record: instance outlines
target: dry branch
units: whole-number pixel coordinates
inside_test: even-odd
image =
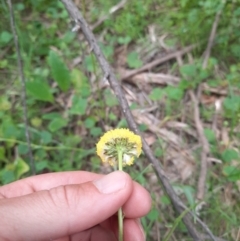
[[[220,16],[222,12],[222,10],[218,11],[215,17],[214,23],[213,23],[210,35],[208,42],[208,44],[204,54],[205,55],[202,66],[203,69],[206,69],[209,57],[210,57],[211,50],[213,46],[214,41],[216,34],[217,27],[220,19]]]
[[[18,69],[19,74],[21,82],[22,88],[22,94],[21,92],[23,111],[23,119],[25,126],[25,134],[28,146],[28,153],[30,161],[30,164],[32,175],[34,175],[36,174],[35,165],[32,152],[30,136],[28,122],[27,116],[28,108],[27,110],[26,95],[26,88],[24,72],[23,67],[23,63],[21,54],[20,49],[18,38],[18,34],[17,34],[12,4],[11,0],[6,1],[8,2],[10,16],[10,20],[12,32],[14,37],[14,41],[17,55]]]
[[[129,71],[126,75],[122,77],[122,80],[125,80],[135,75],[144,71],[149,70],[156,66],[166,62],[170,60],[179,57],[177,56],[181,56],[189,52],[198,46],[198,44],[194,44],[184,48],[181,50],[171,53],[159,59],[157,59],[147,64],[140,68]]]
[[[195,95],[193,91],[191,91],[193,90],[189,91],[191,99],[192,99],[194,107],[194,118],[196,127],[200,141],[202,145],[201,158],[201,164],[199,177],[198,184],[197,199],[202,200],[204,197],[205,189],[205,185],[207,173],[207,159],[209,152],[209,145],[207,140],[204,134],[204,131],[200,116],[199,108],[199,104],[198,100]]]
[[[93,34],[85,20],[82,15],[74,4],[71,0],[61,0],[65,6],[69,13],[69,14],[77,24],[79,24],[84,35],[92,49],[106,78],[108,79],[110,84],[118,99],[123,113],[125,116],[131,130],[140,135],[141,135],[134,120],[128,104],[126,99],[116,78],[110,66],[103,55],[97,42]],[[162,184],[166,192],[170,198],[175,209],[180,215],[184,210],[184,205],[173,189],[168,180],[158,161],[154,156],[150,148],[142,137],[143,149],[148,159],[152,164],[158,177]],[[194,240],[200,241],[205,239],[205,235],[199,233],[193,223],[191,216],[190,217],[191,212],[189,211],[183,218],[183,222],[184,222],[191,236]],[[213,241],[219,240],[213,236],[210,230],[205,228],[206,225],[201,225],[208,234],[208,237]],[[191,48],[192,50],[193,46],[187,48],[189,52]],[[175,54],[173,57],[177,56]]]
[[[199,105],[198,100],[200,98],[202,89],[201,83],[198,87],[198,98],[195,95],[193,91],[190,91],[190,95],[194,105],[194,117],[197,131],[198,131],[199,138],[202,145],[201,159],[200,172],[198,182],[197,195],[197,199],[202,200],[204,199],[205,190],[205,186],[207,175],[207,160],[209,152],[210,152],[209,148],[209,144],[204,134],[203,124],[202,124],[199,111]],[[211,31],[206,50],[205,51],[205,55],[202,66],[203,69],[206,69],[207,65],[213,45],[216,34],[217,27],[219,22],[222,9],[216,13],[215,19],[213,23]]]

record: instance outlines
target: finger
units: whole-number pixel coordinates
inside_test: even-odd
[[[102,227],[98,225],[92,228],[82,232],[74,235],[71,237],[71,241],[87,240],[92,241],[117,241],[117,239],[113,232],[111,230],[107,230]]]
[[[114,225],[115,227],[113,228],[114,232],[110,229],[99,225],[87,230],[77,234],[73,235],[71,238],[72,241],[86,240],[97,241],[101,240],[108,241],[117,241],[118,239],[118,226],[117,219],[114,220]],[[124,222],[124,226],[123,231],[124,235],[124,241],[144,241],[145,239],[145,235],[142,227],[140,223],[141,222],[136,219],[125,219]],[[66,241],[64,240],[55,240],[58,241]],[[113,227],[113,222],[112,225]]]
[[[0,216],[2,222],[0,228],[0,237],[7,240],[46,240],[59,238],[88,229],[102,222],[115,213],[127,201],[131,194],[133,187],[133,183],[130,177],[125,172],[114,172],[93,182],[84,183],[80,185],[70,185],[57,187],[47,191],[41,191],[28,195],[16,198],[6,199],[0,200]]]
[[[26,178],[6,185],[0,188],[0,194],[5,197],[7,198],[16,197],[32,193],[37,191],[44,190],[48,190],[55,187],[63,185],[74,184],[78,184],[94,180],[104,175],[102,175],[94,173],[82,171],[75,171],[71,172],[66,172],[50,173],[38,175]]]
[[[123,209],[124,216],[127,218],[139,218],[146,215],[150,210],[151,208],[151,198],[149,192],[145,189],[139,184],[135,182],[134,183],[134,187],[132,191],[131,195],[127,202],[124,204]]]
[[[137,219],[128,219],[124,220],[124,241],[145,241],[145,235],[143,229],[139,220]]]
[[[104,175],[89,172],[81,171],[76,171],[74,172],[69,172],[51,173],[35,176],[20,180],[4,186],[0,188],[0,195],[6,198],[18,197],[42,190],[48,190],[55,187],[63,185],[76,184],[84,183],[90,181],[96,180]],[[148,192],[141,186],[137,183],[135,181],[132,193],[128,201],[123,207],[124,215],[128,218],[138,218],[143,216],[148,213],[151,207],[151,198]]]

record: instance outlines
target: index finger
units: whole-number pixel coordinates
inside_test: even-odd
[[[66,172],[50,173],[33,176],[5,185],[1,187],[0,188],[0,195],[5,198],[10,198],[17,197],[25,195],[42,190],[48,190],[58,186],[65,185],[76,184],[80,184],[85,182],[92,181],[101,177],[102,175],[94,173],[83,171],[73,171],[69,172]]]

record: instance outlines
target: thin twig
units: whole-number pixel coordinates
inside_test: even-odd
[[[222,9],[219,11],[218,11],[215,17],[215,19],[212,26],[211,32],[209,38],[207,47],[204,54],[205,55],[204,58],[202,66],[203,69],[206,69],[208,61],[210,56],[211,50],[213,46],[214,41],[216,34],[217,27],[219,22],[221,13],[222,13]]]
[[[26,101],[26,88],[24,72],[23,67],[23,63],[18,39],[18,35],[16,30],[16,26],[14,16],[11,0],[6,1],[8,2],[10,17],[11,28],[13,33],[15,46],[16,49],[18,66],[18,70],[20,77],[22,88],[21,99],[22,97],[23,115],[23,119],[25,126],[25,134],[28,145],[28,152],[30,163],[30,164],[32,175],[34,175],[36,174],[35,165],[32,152],[30,136],[28,124],[27,113],[28,111]]]
[[[159,59],[157,59],[145,65],[140,68],[129,71],[126,75],[122,77],[122,80],[125,80],[139,73],[143,72],[147,70],[149,70],[156,66],[166,62],[172,59],[177,58],[177,57],[185,54],[189,52],[198,46],[198,44],[194,44],[184,48],[181,50],[171,53]]]
[[[91,30],[93,30],[99,26],[106,20],[110,17],[108,16],[116,12],[122,8],[123,8],[127,1],[128,0],[123,0],[121,1],[117,4],[110,8],[109,12],[107,13],[109,14],[107,14],[101,18],[95,23],[94,23],[92,27],[91,25]]]
[[[194,118],[196,127],[200,141],[202,145],[201,156],[201,161],[199,178],[198,182],[197,199],[199,200],[203,200],[205,191],[205,185],[207,173],[207,158],[210,150],[209,149],[209,145],[207,140],[204,134],[204,131],[200,116],[199,109],[199,103],[197,98],[192,90],[190,90],[189,93],[194,106]]]
[[[200,141],[202,145],[201,160],[200,170],[198,182],[197,194],[197,198],[198,200],[202,200],[204,199],[205,191],[205,186],[207,175],[207,158],[210,151],[209,148],[209,144],[204,134],[203,124],[202,124],[199,111],[199,101],[198,101],[201,97],[202,88],[201,83],[198,87],[198,91],[197,98],[192,90],[189,92],[194,105],[194,114],[195,122],[199,137]],[[216,34],[217,27],[220,19],[220,16],[222,12],[222,7],[221,10],[216,13],[215,19],[213,23],[211,31],[206,50],[205,51],[205,55],[202,66],[202,69],[206,69],[207,65],[213,45]]]
[[[140,133],[134,120],[127,101],[115,76],[110,66],[106,60],[93,34],[85,20],[82,15],[74,4],[71,0],[61,0],[64,4],[70,15],[76,23],[78,22],[84,35],[92,49],[101,67],[104,74],[107,78],[109,82],[119,101],[122,111],[125,116],[130,128],[136,133],[140,135]],[[164,188],[166,192],[169,196],[176,211],[180,214],[184,211],[183,204],[182,202],[173,189],[168,180],[164,172],[160,166],[158,160],[154,156],[150,148],[145,141],[142,137],[143,149],[148,159],[152,164],[156,173]],[[183,217],[183,221],[193,239],[197,241],[203,240],[202,235],[198,232],[193,224],[190,214],[195,215],[190,212]],[[209,229],[205,230],[209,235],[212,240],[216,241],[216,240]]]

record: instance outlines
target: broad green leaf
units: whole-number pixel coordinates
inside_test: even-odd
[[[5,147],[1,146],[0,147],[0,160],[5,160]]]
[[[46,161],[39,161],[41,162],[37,162],[36,165],[36,171],[39,172],[48,167],[48,162]]]
[[[211,129],[205,128],[204,131],[204,133],[207,139],[210,143],[215,143],[216,141],[216,137],[214,131]]]
[[[8,98],[6,96],[2,96],[1,98],[0,96],[0,110],[3,111],[9,110],[11,107],[11,102],[9,102]]]
[[[138,68],[142,66],[143,64],[139,57],[139,54],[136,52],[130,52],[132,53],[128,54],[127,59],[127,63],[130,68]]]
[[[177,100],[181,100],[183,96],[183,90],[177,87],[169,86],[165,89],[165,90],[169,99],[179,101]]]
[[[95,122],[96,122],[94,118],[88,117],[84,122],[85,127],[89,129],[93,128],[95,126]]]
[[[71,76],[69,71],[67,67],[63,61],[61,59],[54,51],[50,51],[48,59],[49,64],[51,69],[52,75],[54,79],[58,84],[60,88],[62,91],[66,91],[69,89],[71,80]]]
[[[67,125],[68,121],[65,119],[61,118],[58,118],[54,119],[49,123],[48,128],[51,132],[56,132],[56,131],[61,129]]]
[[[158,210],[154,208],[155,209],[153,209],[148,213],[147,218],[151,221],[153,222],[158,220],[159,216],[159,214]]]
[[[197,71],[196,65],[192,65],[188,64],[189,65],[183,65],[180,69],[181,74],[184,76],[196,77]]]
[[[236,150],[232,149],[226,149],[221,155],[221,156],[223,160],[223,161],[228,162],[232,161],[233,160],[239,160],[239,154]]]
[[[107,105],[107,106],[111,107],[116,106],[118,105],[118,101],[115,95],[111,93],[111,91],[107,89],[104,91],[104,93],[105,101]]]
[[[82,115],[86,113],[87,103],[87,99],[81,98],[83,97],[77,96],[75,95],[73,98],[72,102],[72,106],[69,112],[71,113],[69,114]]]
[[[160,88],[154,88],[151,92],[149,96],[150,99],[156,101],[161,99],[164,93],[164,91]]]
[[[224,107],[228,110],[233,111],[235,112],[239,110],[240,106],[240,97],[235,95],[234,95],[230,97],[227,97],[225,98],[223,104],[224,102]]]
[[[98,127],[94,127],[90,129],[90,132],[92,136],[97,137],[101,135],[102,133],[102,129]]]
[[[18,148],[18,154],[23,155],[23,154],[27,154],[28,152],[28,145],[20,144],[19,144],[17,148]]]
[[[97,67],[97,63],[96,59],[94,55],[89,55],[87,56],[86,56],[84,60],[84,64],[89,72],[95,72],[95,71]]]
[[[234,182],[240,180],[240,168],[235,166],[225,166],[223,169],[223,173],[227,176],[228,180]]]
[[[51,142],[52,140],[52,134],[50,132],[46,131],[42,131],[41,134],[41,141],[43,144],[47,144]]]
[[[72,82],[74,86],[75,92],[75,93],[79,93],[82,97],[89,97],[91,93],[91,88],[89,82],[87,78],[82,72],[77,69],[73,69],[71,75]]]
[[[126,44],[126,45],[131,42],[132,38],[131,40],[131,37],[127,36],[125,37],[119,37],[118,39],[118,43],[121,44]]]
[[[11,168],[10,170],[7,168],[6,168],[2,170],[1,169],[0,174],[1,180],[3,184],[6,184],[12,182],[16,180],[15,177],[14,172]]]
[[[28,93],[32,95],[32,96],[38,100],[50,102],[53,102],[53,96],[51,92],[51,90],[47,83],[43,82],[45,81],[40,81],[38,80],[36,81],[26,82],[26,88]]]
[[[24,160],[19,157],[14,161],[15,169],[14,171],[16,179],[19,179],[24,173],[28,172],[30,168],[29,167],[29,166]]]
[[[10,33],[6,31],[3,31],[0,36],[0,42],[4,43],[8,43],[12,38],[14,36]]]

